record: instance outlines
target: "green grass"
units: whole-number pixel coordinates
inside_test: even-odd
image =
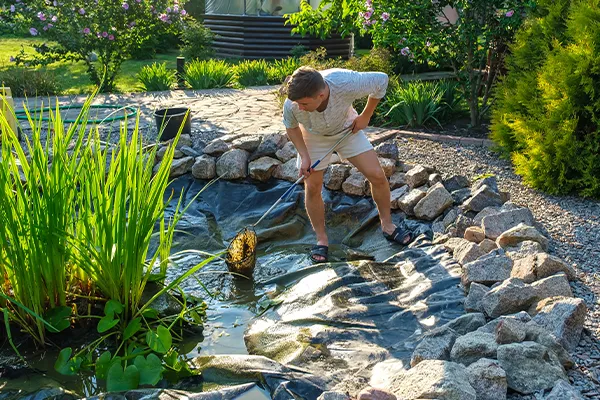
[[[40,68],[55,73],[65,94],[79,94],[83,93],[87,94],[92,92],[94,88],[86,73],[86,68],[83,62],[74,63],[70,62],[58,62]],[[116,91],[124,93],[143,91],[140,87],[136,77],[137,73],[141,70],[143,66],[150,65],[155,62],[167,62],[167,68],[176,69],[176,57],[180,54],[178,50],[165,54],[158,54],[155,58],[146,60],[133,60],[125,61],[122,65],[116,80]],[[14,64],[10,62],[10,57],[18,54],[22,46],[24,46],[26,53],[34,53],[32,45],[44,43],[44,40],[39,38],[32,38],[10,37],[4,36],[0,41],[0,71],[4,70]]]

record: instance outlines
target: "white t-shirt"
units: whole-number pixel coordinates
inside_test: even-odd
[[[388,76],[381,72],[359,72],[343,69],[329,69],[320,72],[328,86],[330,91],[328,103],[326,109],[322,112],[315,111],[311,112],[300,110],[298,104],[286,98],[283,108],[283,122],[286,128],[292,129],[298,127],[300,123],[309,133],[328,136],[336,135],[344,131],[351,126],[358,114],[351,104],[356,100],[368,96],[378,99],[384,97],[388,84]]]

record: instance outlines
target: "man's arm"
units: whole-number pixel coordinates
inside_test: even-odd
[[[354,121],[352,128],[353,134],[367,127],[374,112],[381,99],[376,98],[369,96],[366,106],[362,112]]]
[[[368,95],[368,101],[362,113],[356,118],[352,127],[354,133],[355,133],[367,127],[372,116],[376,108],[380,101],[384,96],[388,85],[389,79],[386,73],[378,72],[353,72],[353,76],[355,88],[354,95],[354,99],[362,98]]]
[[[311,160],[305,143],[302,134],[301,130],[298,126],[294,128],[287,128],[286,131],[288,136],[294,145],[299,154],[301,158],[301,164],[299,172],[299,176],[303,175],[307,177],[310,175],[310,170]]]

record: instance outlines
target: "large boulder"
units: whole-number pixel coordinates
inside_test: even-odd
[[[545,347],[535,342],[527,341],[520,343],[515,343],[500,345],[497,350],[497,358],[502,369],[506,372],[508,387],[522,394],[529,394],[553,388],[556,381],[560,379],[567,379],[565,372],[556,355]]]
[[[170,171],[170,178],[174,178],[186,174],[191,171],[193,164],[194,166],[195,158],[187,156],[189,157],[184,157],[180,159],[173,160]]]
[[[493,176],[486,176],[479,179],[475,179],[471,185],[474,191],[478,191],[481,187],[486,186],[490,187],[493,191],[499,192],[498,183],[497,184],[497,179],[496,177],[492,175]]]
[[[251,178],[259,181],[264,182],[268,181],[272,176],[274,169],[282,163],[278,160],[270,157],[262,157],[258,159],[253,161],[248,164],[248,172]]]
[[[433,220],[440,215],[449,207],[453,204],[453,200],[451,196],[440,182],[429,189],[426,195],[414,206],[414,212],[417,218],[429,220]]]
[[[209,155],[212,156],[217,157],[223,154],[228,151],[229,151],[229,146],[227,143],[220,139],[215,139],[207,145],[204,149],[204,153]]]
[[[262,135],[245,135],[232,141],[232,147],[244,150],[250,153],[254,152],[259,146],[262,140]]]
[[[350,173],[351,167],[347,165],[341,164],[330,164],[327,168],[323,178],[325,187],[331,190],[338,190],[342,189],[342,184],[348,177]]]
[[[359,172],[352,172],[348,177],[342,184],[342,190],[347,194],[361,196],[365,195],[366,191],[366,186],[368,182],[363,174]]]
[[[240,149],[233,149],[223,154],[217,161],[216,166],[217,175],[222,178],[231,180],[235,179],[239,179],[247,177],[248,152]]]
[[[511,276],[519,278],[527,283],[531,283],[537,280],[548,277],[560,272],[564,272],[569,280],[573,280],[576,276],[575,271],[572,267],[557,257],[544,253],[536,253],[517,260],[514,264],[511,274]]]
[[[446,327],[441,327],[426,333],[420,343],[418,344],[413,352],[410,362],[411,367],[413,367],[424,360],[450,360],[450,352],[454,344],[455,340],[459,337],[458,333],[451,329]]]
[[[444,185],[447,190],[451,193],[458,190],[469,187],[469,180],[465,176],[459,175],[454,175],[448,179],[444,181]]]
[[[462,281],[464,286],[467,287],[473,282],[481,283],[488,286],[498,282],[502,282],[510,277],[513,261],[505,255],[496,255],[490,252],[490,254],[468,263],[464,265],[462,276]]]
[[[472,332],[478,329],[486,324],[486,319],[484,314],[479,312],[475,312],[471,313],[468,313],[454,319],[443,325],[443,327],[449,328],[456,332],[460,335],[464,335],[470,332]]]
[[[477,226],[470,226],[465,230],[464,237],[465,239],[478,244],[484,240],[485,240],[485,236],[484,232],[482,228]]]
[[[394,189],[390,192],[390,196],[391,206],[392,209],[396,209],[400,208],[398,203],[406,194],[408,190],[409,190],[408,185],[404,185],[404,186]]]
[[[417,165],[408,171],[405,176],[406,182],[412,190],[413,189],[419,187],[427,183],[429,175],[429,173],[426,168],[421,165]]]
[[[295,182],[299,177],[299,170],[295,159],[290,159],[290,160],[276,167],[273,171],[273,177],[280,179],[286,180],[291,182]]]
[[[543,400],[584,400],[584,399],[580,392],[572,386],[565,380],[561,380],[556,382],[552,390]]]
[[[483,251],[479,247],[477,244],[461,238],[460,244],[454,249],[453,255],[454,259],[458,261],[460,264],[465,265],[476,260],[484,255]]]
[[[498,346],[495,339],[495,335],[478,331],[473,331],[457,338],[452,348],[450,355],[451,361],[463,364],[463,365],[468,366],[481,358],[496,358],[496,353]]]
[[[469,382],[475,391],[477,396],[477,400],[506,400],[507,396],[507,384],[506,373],[501,367],[498,361],[486,358],[482,358],[471,364],[467,369]]]
[[[504,248],[506,255],[514,261],[527,257],[527,256],[543,252],[542,246],[538,242],[527,240],[517,244],[513,246],[509,246]]]
[[[533,241],[539,243],[544,251],[548,251],[548,239],[533,227],[524,224],[520,224],[501,234],[496,241],[499,247],[505,248],[510,246],[514,246],[519,243],[525,241]]]
[[[375,151],[379,157],[385,158],[397,161],[399,156],[399,152],[398,148],[396,144],[392,142],[384,142],[374,147]]]
[[[576,348],[580,340],[587,311],[587,307],[584,301],[580,298],[560,297],[548,299],[542,304],[538,305],[537,315],[533,316],[533,321],[553,334],[566,349],[572,351]]]
[[[485,234],[485,236],[491,239],[497,239],[501,234],[510,229],[515,227],[521,223],[530,226],[535,222],[531,211],[527,208],[521,208],[501,212],[483,217],[481,224]]]
[[[398,208],[408,215],[414,215],[414,208],[422,198],[426,196],[426,192],[422,190],[418,189],[412,189],[411,191],[400,198],[397,202]]]
[[[473,189],[472,196],[464,202],[463,206],[468,210],[478,212],[482,210],[487,207],[494,206],[498,206],[502,205],[502,199],[499,193],[491,188],[487,185],[484,185],[478,189]]]
[[[395,395],[384,390],[370,387],[362,389],[358,395],[357,400],[397,400],[397,397]]]
[[[487,286],[474,282],[470,284],[468,290],[468,294],[465,300],[464,305],[465,311],[470,312],[483,312],[483,308],[481,302],[485,294],[490,290]]]
[[[195,178],[209,180],[215,178],[216,174],[216,162],[215,158],[205,154],[196,158],[194,163],[192,167],[192,174]]]
[[[493,288],[483,296],[481,303],[484,310],[487,315],[492,318],[496,318],[502,315],[513,314],[527,309],[537,298],[537,294],[535,289],[518,278],[509,278],[499,285]]]
[[[559,296],[572,297],[572,293],[571,288],[565,274],[563,273],[559,273],[532,283],[531,286],[535,291],[538,300],[542,300],[551,297]]]
[[[395,173],[396,167],[396,161],[388,158],[379,158],[379,161],[382,168],[386,177],[389,178]]]
[[[401,172],[395,172],[389,179],[390,187],[391,191],[397,188],[402,187],[406,185],[405,173]]]
[[[278,133],[271,133],[264,135],[260,144],[256,150],[252,153],[250,157],[250,161],[260,158],[265,156],[276,157],[276,152],[288,141],[286,136]]]
[[[276,152],[276,156],[280,161],[285,162],[289,161],[289,160],[297,158],[297,151],[293,143],[294,142],[287,142],[282,148],[277,150]]]

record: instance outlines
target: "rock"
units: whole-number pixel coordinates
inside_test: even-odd
[[[283,147],[287,140],[286,136],[278,133],[270,133],[265,135],[264,135],[260,144],[254,153],[249,157],[250,161],[260,158],[265,156],[276,157],[276,151]]]
[[[478,243],[482,242],[485,238],[485,235],[483,229],[479,227],[475,226],[471,226],[466,229],[464,235],[465,239],[470,241],[471,242]]]
[[[560,379],[567,379],[566,375],[559,361],[554,353],[549,351],[546,347],[534,342],[526,341],[521,343],[512,343],[499,346],[497,352],[497,358],[500,365],[506,372],[508,387],[522,394],[529,394],[549,389],[553,387],[555,382]]]
[[[392,380],[389,388],[385,388],[401,399],[443,399],[466,400],[476,400],[476,393],[469,383],[466,368],[462,365],[448,361],[434,360],[425,360],[409,370],[396,375]]]
[[[476,214],[476,215],[473,219],[475,225],[480,226],[481,226],[483,219],[487,216],[493,215],[501,212],[501,207],[495,206],[491,206],[485,208]]]
[[[486,254],[496,249],[497,249],[496,243],[492,240],[488,239],[485,239],[479,243],[479,247],[482,251],[485,255]]]
[[[488,186],[484,185],[477,190],[473,190],[472,196],[463,203],[465,209],[473,211],[478,212],[489,206],[498,206],[502,205],[501,197],[499,193]]]
[[[496,255],[492,254],[480,257],[476,260],[463,265],[462,282],[465,287],[469,287],[472,282],[476,282],[488,286],[498,282],[502,282],[510,277],[511,270],[513,265],[513,261],[505,255]]]
[[[262,140],[262,136],[258,135],[245,135],[232,141],[232,147],[247,151],[247,152],[251,153],[257,150]]]
[[[325,187],[331,190],[341,190],[343,182],[347,179],[350,173],[351,167],[347,165],[341,164],[330,164],[327,168],[323,178]]]
[[[440,185],[441,183],[443,187],[442,181],[443,182],[442,176],[440,174],[434,173],[435,174],[430,174],[428,178],[428,183],[430,187],[431,187],[439,183]]]
[[[470,186],[469,184],[469,180],[465,176],[459,175],[455,175],[444,181],[444,185],[447,190],[452,193],[453,192],[464,188],[468,188]]]
[[[548,247],[548,239],[538,232],[534,227],[523,224],[520,224],[503,233],[497,238],[496,242],[498,246],[504,248],[510,246],[514,246],[519,243],[525,241],[533,241],[539,243],[544,251],[547,251]]]
[[[453,199],[456,204],[461,204],[466,200],[471,197],[472,193],[471,189],[469,188],[463,188],[465,189],[461,189],[454,191],[450,192]]]
[[[384,361],[376,363],[373,367],[371,373],[371,377],[368,384],[373,387],[384,389],[390,391],[389,389],[393,380],[398,375],[405,372],[407,368],[403,361],[394,358],[390,358]]]
[[[269,157],[262,157],[258,159],[253,161],[248,164],[248,172],[251,178],[259,181],[264,182],[268,181],[272,176],[274,169],[278,166],[282,164],[279,160]]]
[[[194,157],[195,158],[201,155],[201,154],[191,147],[189,146],[182,146],[179,150],[181,154],[182,154],[186,156]]]
[[[156,152],[155,159],[158,163],[160,161],[163,159],[166,152],[168,148],[167,146],[160,146]]]
[[[393,190],[397,188],[402,187],[406,185],[405,173],[401,172],[395,172],[389,179],[390,185],[390,189]]]
[[[293,142],[287,142],[282,148],[277,150],[276,153],[276,157],[281,161],[285,163],[286,162],[292,159],[293,159],[297,158],[297,154],[298,154]]]
[[[487,286],[474,282],[470,285],[468,294],[465,300],[464,305],[465,311],[470,312],[482,312],[483,308],[481,304],[481,301],[484,295],[490,290]]]
[[[183,308],[182,303],[173,296],[167,292],[159,296],[152,302],[150,306],[157,311],[158,315],[162,317],[170,317],[181,312]],[[163,288],[153,282],[148,282],[140,299],[141,302],[146,303]]]
[[[526,323],[519,320],[515,318],[504,318],[497,324],[495,334],[496,342],[499,344],[506,344],[510,343],[521,342],[525,340],[527,331]]]
[[[432,220],[443,213],[446,209],[452,205],[453,201],[451,196],[440,182],[429,189],[427,193],[414,207],[414,212],[418,219]]]
[[[347,194],[360,196],[364,196],[366,192],[365,189],[368,182],[363,174],[359,172],[355,172],[350,174],[348,178],[343,182],[342,186],[342,190]]]
[[[450,360],[450,353],[455,341],[459,336],[459,334],[453,330],[447,327],[439,327],[441,328],[434,329],[426,333],[413,352],[410,363],[411,367],[413,367],[424,360]]]
[[[512,270],[511,276],[519,278],[527,283],[531,283],[537,280],[548,277],[557,273],[562,272],[566,274],[568,279],[572,280],[576,278],[574,269],[569,265],[557,257],[549,255],[546,253],[537,253],[525,257],[516,261]]]
[[[533,341],[546,347],[556,355],[565,369],[569,369],[573,367],[574,363],[568,351],[560,344],[558,339],[554,335],[544,328],[540,326],[534,321],[530,321],[526,323],[526,341]]]
[[[552,390],[543,400],[584,400],[580,392],[572,386],[565,380],[558,380],[555,384]]]
[[[459,248],[463,246],[465,246],[469,244],[470,243],[463,238],[451,237],[453,238],[450,238],[444,242],[444,247],[448,252],[453,253]]]
[[[398,148],[396,144],[392,142],[384,142],[374,147],[375,151],[379,157],[387,158],[392,160],[397,161],[399,157],[399,152]]]
[[[186,157],[172,161],[170,173],[169,177],[172,178],[178,177],[190,172],[195,160],[193,157]]]
[[[397,202],[398,208],[408,215],[414,215],[414,208],[418,203],[426,194],[426,192],[418,189],[412,189],[411,191],[400,198]]]
[[[417,188],[417,187],[421,186],[427,182],[429,174],[425,167],[421,166],[422,165],[417,165],[406,173],[405,178],[407,183],[411,189]]]
[[[351,400],[349,396],[348,395],[344,393],[331,391],[326,391],[328,392],[324,392],[316,399],[319,400]]]
[[[520,322],[527,323],[531,321],[531,318],[527,312],[523,311],[517,313],[509,315],[504,315],[492,320],[482,327],[477,330],[482,332],[491,333],[495,335],[497,330],[498,324],[503,321],[508,319],[515,320]]]
[[[451,329],[460,335],[463,335],[478,329],[486,324],[486,319],[484,314],[480,312],[474,312],[465,314],[447,323],[442,326],[443,327]]]
[[[498,286],[492,289],[483,296],[481,303],[484,310],[487,315],[492,318],[496,318],[502,315],[511,314],[527,309],[535,300],[537,295],[536,290],[531,286],[526,284],[518,278],[509,278]]]
[[[529,241],[519,242],[516,246],[511,246],[504,248],[506,255],[514,261],[521,259],[530,255],[539,253],[544,251],[538,242]]]
[[[217,160],[216,167],[217,176],[228,180],[244,178],[248,176],[248,154],[246,151],[239,149],[232,149],[225,153]]]
[[[229,146],[227,143],[220,139],[215,139],[206,146],[203,151],[206,154],[217,157],[223,154],[228,151],[229,151]]]
[[[586,303],[580,298],[559,297],[553,299],[545,304],[541,308],[533,318],[533,321],[556,336],[556,337],[566,350],[574,351],[579,343],[587,311]]]
[[[463,365],[468,366],[481,358],[496,358],[496,352],[498,348],[498,345],[493,334],[476,331],[475,332],[471,332],[457,338],[451,351],[450,356],[451,361],[463,364]]]
[[[490,187],[493,191],[498,192],[499,192],[499,190],[497,182],[497,178],[494,176],[488,176],[481,179],[478,179],[473,182],[471,186],[472,186],[473,191],[478,191],[481,187],[486,186]]]
[[[457,235],[460,237],[464,237],[464,235],[466,231],[469,227],[473,226],[473,222],[472,219],[463,214],[459,214],[455,222],[455,224],[457,231]]]
[[[209,180],[215,178],[216,174],[216,163],[215,158],[205,154],[196,158],[193,166],[192,167],[192,174],[195,178]]]
[[[568,281],[564,273],[559,273],[530,284],[535,291],[538,300],[556,296],[573,297],[572,292]]]
[[[517,226],[522,223],[531,227],[534,223],[534,219],[531,211],[527,208],[520,208],[489,215],[483,218],[481,224],[486,236],[491,239],[496,239],[503,233]]]
[[[395,173],[396,165],[396,161],[391,159],[385,158],[379,158],[379,161],[382,168],[384,172],[386,177],[389,178]]]
[[[358,395],[357,400],[397,400],[397,397],[393,394],[381,389],[371,388],[373,387],[367,387],[362,390]]]
[[[290,159],[290,160],[278,166],[273,170],[273,174],[272,176],[278,179],[282,179],[287,181],[294,182],[298,179],[299,175],[299,170],[296,164],[296,159]]]
[[[408,185],[404,185],[404,186],[395,189],[390,192],[391,202],[391,208],[393,209],[397,209],[399,208],[398,201],[404,196],[405,196],[408,190]]]
[[[464,265],[476,260],[485,254],[480,250],[477,244],[468,241],[462,238],[463,242],[455,248],[453,255],[454,259],[460,263],[460,264]]]
[[[445,230],[449,225],[450,225],[455,222],[455,221],[458,216],[458,212],[456,208],[454,208],[449,210],[443,218],[442,221]]]
[[[475,391],[478,400],[506,400],[507,394],[507,384],[506,373],[501,367],[498,361],[486,358],[482,358],[467,367],[468,378],[469,382]]]

